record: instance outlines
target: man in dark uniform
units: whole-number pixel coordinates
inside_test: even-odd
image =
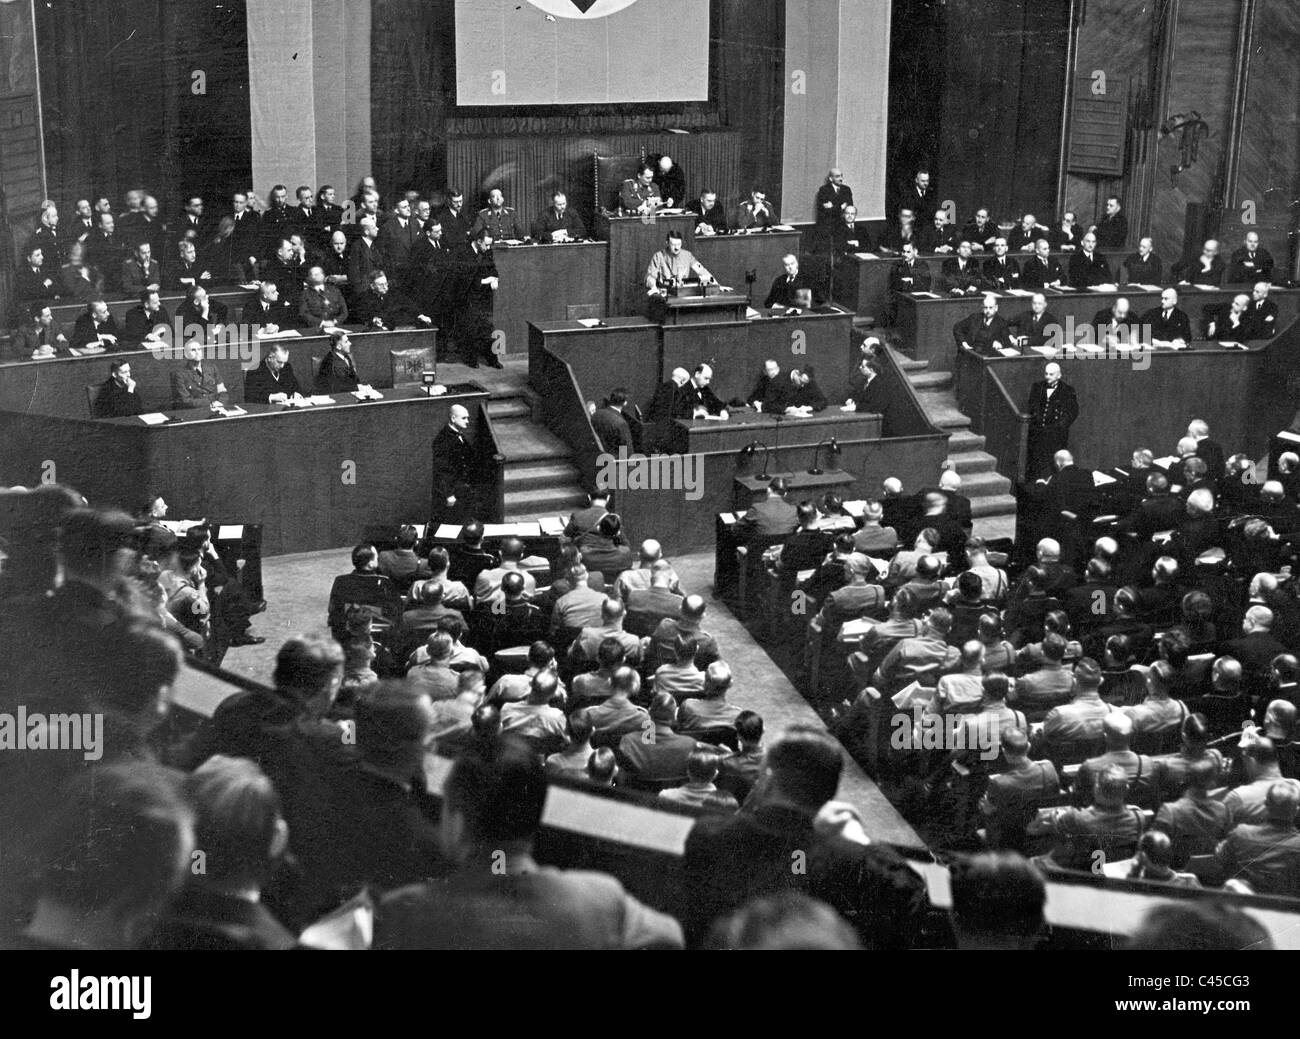
[[[330,394],[351,392],[357,389],[359,382],[355,365],[351,352],[351,343],[348,334],[344,333],[334,337],[331,349],[322,360],[315,378],[315,393]]]
[[[227,389],[213,365],[203,368],[203,348],[197,341],[185,345],[185,362],[182,368],[171,373],[172,407],[177,410],[209,406],[226,393]]]
[[[666,207],[675,208],[685,207],[686,202],[686,187],[684,175],[680,167],[676,165],[670,156],[662,155],[657,159],[657,168],[654,173],[653,180]]]
[[[469,412],[464,406],[458,404],[451,406],[448,425],[443,428],[433,442],[432,449],[433,462],[432,517],[441,522],[462,520],[474,517],[477,504],[473,485],[477,462],[475,449],[465,436],[470,420]]]
[[[479,211],[472,230],[472,237],[476,237],[485,228],[497,242],[509,239],[521,240],[527,237],[520,224],[514,209],[505,205],[502,190],[494,187],[488,194],[489,205]]]
[[[1106,201],[1106,214],[1099,223],[1092,228],[1097,240],[1099,247],[1107,249],[1120,249],[1124,247],[1128,237],[1127,219],[1121,211],[1121,204],[1118,196],[1109,196]]]
[[[110,362],[110,376],[101,387],[95,403],[95,418],[111,418],[135,416],[144,413],[144,407],[138,392],[137,386],[131,375],[130,362],[124,358]]]
[[[617,455],[620,447],[624,447],[629,454],[633,452],[634,446],[632,434],[622,410],[627,400],[626,393],[620,389],[612,391],[606,403],[595,410],[591,417],[592,428],[598,437],[605,452],[611,455]]]
[[[473,222],[465,207],[463,192],[451,188],[448,193],[448,202],[432,215],[442,225],[444,238],[448,246],[453,250],[467,246],[470,240]]]
[[[1056,453],[1067,449],[1069,428],[1078,416],[1078,401],[1074,389],[1061,381],[1061,367],[1054,362],[1046,365],[1044,380],[1035,383],[1032,387],[1028,406],[1029,420],[1026,473],[1027,481],[1050,476],[1055,472],[1053,459]]]
[[[747,403],[766,414],[784,414],[790,389],[788,380],[784,379],[777,361],[770,359],[765,362],[763,374],[759,377],[752,392],[747,399]]]
[[[1069,264],[1069,284],[1079,290],[1113,282],[1113,277],[1107,261],[1096,251],[1097,240],[1094,234],[1088,233],[1082,239],[1082,251],[1072,257]]]
[[[280,343],[271,345],[261,365],[245,375],[244,398],[246,403],[267,404],[272,396],[282,397],[288,399],[301,394],[301,390],[288,358],[288,350]]]

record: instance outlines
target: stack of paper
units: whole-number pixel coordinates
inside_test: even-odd
[[[454,540],[459,538],[462,529],[460,525],[448,524],[441,524],[435,532],[434,538],[440,540]]]
[[[843,506],[846,512],[851,516],[857,518],[861,518],[864,514],[866,504],[865,500],[855,500],[843,502]]]
[[[1093,471],[1093,479],[1094,487],[1098,488],[1118,482],[1112,477],[1099,471]]]
[[[796,230],[792,225],[782,224],[774,225],[772,229],[776,231],[784,231],[786,232]]]
[[[857,258],[861,260],[870,260],[879,259],[876,254],[869,252],[858,252],[853,254]]]
[[[1217,286],[1206,284],[1195,284],[1193,287],[1198,290],[1202,291],[1213,292],[1219,291],[1219,287]]]
[[[218,527],[217,535],[215,540],[221,541],[232,540],[242,540],[244,528],[243,525],[222,525]]]
[[[541,519],[539,524],[542,532],[549,536],[558,536],[562,534],[566,525],[563,519],[547,517]]]
[[[162,424],[170,420],[167,415],[160,413],[146,413],[138,416],[146,425],[153,426]]]
[[[577,319],[577,323],[586,328],[598,327],[601,323],[601,319],[597,318],[582,318]]]
[[[719,518],[724,524],[729,526],[737,522],[737,517],[734,513],[727,512],[719,514]]]
[[[320,394],[307,397],[309,404],[314,405],[327,405],[335,403],[334,398],[329,395]]]

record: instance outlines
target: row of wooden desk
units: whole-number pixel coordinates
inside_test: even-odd
[[[218,417],[202,409],[167,412],[167,423],[149,426],[137,417],[97,421],[0,411],[0,432],[6,447],[0,459],[0,482],[33,486],[46,478],[73,486],[95,504],[133,507],[149,492],[161,494],[177,514],[237,516],[262,525],[267,555],[317,550],[353,544],[367,524],[400,522],[429,514],[432,467],[431,444],[457,402],[476,412],[489,395],[477,384],[450,385],[445,395],[433,397],[414,387],[388,388],[379,401],[360,402],[349,394],[332,395],[333,403],[305,408],[244,404],[244,416]]]
[[[905,348],[914,348],[914,359],[930,362],[930,371],[952,372],[957,352],[952,328],[964,318],[980,312],[981,296],[927,298],[913,294],[897,294],[898,313],[896,329]],[[1110,308],[1118,297],[1128,299],[1134,320],[1160,303],[1160,291],[1146,291],[1131,287],[1122,291],[1073,291],[1045,290],[1048,311],[1063,325],[1069,320],[1077,326],[1091,323],[1098,311]],[[1195,328],[1200,326],[1204,309],[1229,303],[1241,290],[1237,288],[1204,290],[1182,286],[1179,290],[1179,307],[1189,315]],[[1274,289],[1269,296],[1279,307],[1278,326],[1283,329],[1300,314],[1300,289]],[[1030,309],[1030,298],[999,294],[999,314],[1009,320]]]

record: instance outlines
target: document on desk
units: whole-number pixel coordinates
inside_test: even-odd
[[[866,500],[843,501],[843,508],[851,517],[860,518],[864,515]]]
[[[1093,479],[1094,488],[1098,488],[1116,483],[1116,479],[1106,474],[1099,471],[1094,471],[1092,475]]]
[[[747,306],[745,316],[747,320],[751,320],[760,319],[762,315],[757,310],[752,307]]]
[[[169,417],[161,413],[146,413],[138,416],[142,422],[150,426],[160,425],[169,421]]]
[[[434,539],[445,540],[454,540],[460,537],[462,526],[453,524],[440,524],[434,534]]]
[[[786,232],[793,231],[796,229],[791,225],[781,224],[772,226],[772,230]]]
[[[312,405],[328,405],[336,403],[333,397],[328,395],[313,395],[306,399]]]
[[[1194,288],[1201,291],[1212,292],[1220,291],[1220,287],[1218,286],[1206,284],[1194,284]]]
[[[257,338],[262,339],[273,340],[293,338],[300,338],[301,336],[299,331],[295,329],[282,329],[273,333],[268,333],[260,330],[257,334]]]
[[[218,529],[216,540],[222,541],[229,540],[242,540],[244,529],[243,525],[220,525]]]
[[[719,518],[725,525],[729,526],[735,524],[737,521],[737,516],[733,513],[728,512],[719,514]]]
[[[874,260],[879,258],[877,254],[869,252],[857,252],[852,255],[861,260]]]
[[[927,291],[915,291],[911,293],[914,297],[922,299],[935,299],[946,298],[935,293]]]
[[[1118,285],[1116,284],[1106,283],[1093,286],[1090,287],[1090,291],[1101,293],[1110,293],[1118,291]]]
[[[1145,292],[1161,292],[1160,286],[1152,284],[1138,283],[1130,283],[1124,287],[1129,290],[1139,290]]]
[[[582,318],[577,319],[577,323],[586,328],[591,328],[600,326],[603,321],[599,318]]]
[[[1017,297],[1031,297],[1034,295],[1033,291],[1019,288],[1011,288],[1006,290],[1006,294]]]
[[[562,518],[552,517],[544,517],[539,522],[542,533],[548,536],[558,536],[562,534],[566,526],[565,522]]]

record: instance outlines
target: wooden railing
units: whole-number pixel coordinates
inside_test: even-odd
[[[537,365],[530,364],[530,382],[540,395],[542,408],[542,424],[567,444],[573,453],[572,462],[580,471],[584,488],[591,490],[595,485],[599,457],[604,450],[591,424],[585,400],[570,365],[547,348],[541,346],[536,356]]]
[[[1029,415],[1021,411],[993,369],[981,358],[965,350],[959,350],[954,368],[955,393],[959,409],[971,419],[973,430],[985,437],[985,450],[997,459],[997,471],[1014,482],[1024,475]]]
[[[476,420],[476,440],[480,461],[485,469],[483,484],[489,489],[485,492],[485,503],[488,507],[488,516],[484,518],[491,523],[504,521],[504,473],[505,457],[488,411],[488,401],[479,404]]]

